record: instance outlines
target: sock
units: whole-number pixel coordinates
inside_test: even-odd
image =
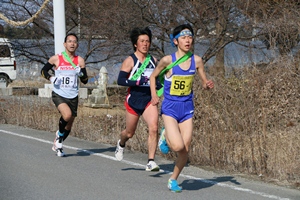
[[[59,120],[59,132],[63,134],[64,134],[66,130],[65,129],[66,126],[68,122],[66,122],[63,118],[62,116]]]
[[[148,159],[148,164],[150,161],[154,161],[154,159]]]
[[[124,148],[125,147],[125,143],[124,145],[121,145],[121,143],[119,143],[120,147]]]
[[[62,143],[64,135],[64,133],[62,133],[59,131],[58,130],[58,134],[59,138],[58,136],[58,142],[61,143]]]
[[[63,141],[67,138],[71,130],[65,130],[63,138]]]

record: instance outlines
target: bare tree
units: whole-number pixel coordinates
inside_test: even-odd
[[[131,48],[129,41],[129,31],[135,26],[145,26],[147,25],[142,19],[140,15],[135,11],[137,7],[134,5],[128,5],[129,1],[119,0],[112,1],[110,0],[95,0],[87,2],[83,0],[74,0],[75,3],[67,8],[68,27],[73,31],[76,30],[80,32],[80,37],[84,39],[88,45],[85,54],[86,61],[90,56],[96,52],[100,55],[106,55],[101,61],[105,61],[113,58],[116,59],[121,56],[121,57],[128,54],[129,48]],[[91,63],[99,62],[99,60],[89,62]],[[80,18],[80,27],[79,24],[79,16]]]
[[[210,45],[202,57],[205,63],[206,62],[213,57],[216,56],[216,61],[212,71],[216,75],[224,76],[225,72],[224,59],[224,47],[229,43],[241,40],[249,40],[252,36],[247,33],[252,33],[252,26],[251,21],[247,20],[243,14],[243,12],[235,5],[241,1],[229,0],[213,0],[209,1],[203,0],[180,0],[158,1],[148,1],[132,0],[140,7],[143,18],[148,22],[154,25],[158,30],[158,37],[160,40],[165,42],[169,41],[169,34],[173,28],[182,23],[189,23],[193,25],[196,33],[196,42],[203,40],[208,40]],[[159,53],[164,54],[163,48]],[[145,2],[151,2],[146,4]]]
[[[111,60],[115,62],[120,62],[123,57],[129,54],[131,47],[128,38],[130,30],[135,26],[146,26],[149,24],[142,20],[139,12],[135,11],[140,9],[130,1],[122,0],[117,0],[113,1],[107,0],[93,0],[89,1],[79,0],[68,0],[66,3],[66,32],[74,32],[79,35],[84,47],[82,54],[85,59],[87,64],[92,66],[93,64]],[[41,16],[26,26],[36,30],[30,37],[34,39],[29,42],[26,40],[15,40],[14,43],[17,50],[17,56],[23,56],[32,61],[43,63],[54,53],[53,28],[53,6],[50,2]],[[7,9],[4,11],[6,16],[16,21],[20,21],[32,16],[41,5],[43,1],[39,0],[29,0],[25,1],[11,0],[7,0],[4,5]],[[25,27],[18,27],[20,30]],[[32,6],[36,8],[32,10]],[[30,38],[25,36],[23,38]]]
[[[266,45],[270,48],[278,48],[281,55],[285,55],[291,53],[292,49],[299,43],[300,39],[299,34],[300,34],[299,25],[300,15],[299,11],[300,7],[300,2],[297,0],[290,1],[278,0],[257,0],[248,4],[248,9],[243,11],[254,22],[257,32],[257,37],[265,41]]]
[[[94,64],[106,61],[119,62],[133,50],[129,40],[129,31],[134,27],[142,27],[149,26],[153,32],[154,40],[151,51],[159,58],[166,54],[166,48],[169,44],[169,36],[173,28],[183,23],[189,23],[193,25],[196,35],[196,44],[203,40],[208,41],[209,46],[202,56],[205,63],[214,56],[217,60],[211,70],[213,74],[223,77],[225,73],[224,58],[224,47],[232,42],[248,41],[254,38],[261,38],[269,41],[270,46],[278,46],[281,52],[286,52],[298,43],[298,27],[296,22],[298,14],[296,1],[289,3],[279,0],[259,0],[254,2],[249,0],[169,0],[163,1],[155,0],[66,0],[66,16],[67,32],[77,32],[84,44],[83,56],[88,64]],[[53,49],[53,9],[50,2],[48,7],[43,11],[43,15],[28,26],[43,30],[38,35],[43,35],[44,40],[38,40],[33,44],[23,43],[18,45],[21,54],[31,59],[43,63],[53,51],[49,53],[48,49]],[[33,4],[37,9],[43,1],[39,0],[29,0],[23,1],[7,0],[5,14],[12,19],[18,20],[32,16],[36,9],[32,9]],[[32,48],[38,48],[39,45],[42,50],[35,54]],[[285,9],[279,10],[280,5]],[[290,17],[294,20],[289,21]]]

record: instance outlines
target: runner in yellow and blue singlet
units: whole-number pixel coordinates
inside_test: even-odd
[[[191,59],[191,64],[189,69],[185,70],[181,69],[179,65],[174,66],[172,69],[172,74],[169,78],[165,76],[164,85],[164,99],[162,103],[161,112],[163,114],[170,116],[174,118],[179,122],[181,122],[193,117],[194,108],[193,99],[193,94],[192,87],[194,78],[196,71],[194,57],[192,54]],[[172,62],[176,61],[175,52],[172,55]]]
[[[179,185],[177,180],[188,160],[188,155],[193,133],[193,120],[194,108],[193,99],[194,97],[192,87],[195,74],[199,75],[203,89],[212,89],[214,85],[213,81],[207,79],[202,58],[200,56],[196,55],[191,52],[194,41],[194,32],[192,26],[189,24],[183,24],[174,28],[173,32],[170,36],[171,45],[177,48],[176,52],[170,55],[167,55],[160,59],[158,64],[150,77],[151,101],[151,105],[158,105],[160,101],[160,96],[164,95],[161,107],[161,115],[164,122],[164,127],[162,127],[159,139],[158,147],[163,154],[167,154],[170,150],[176,153],[177,157],[173,171],[168,181],[168,187],[171,192],[182,192],[182,187]],[[160,81],[164,80],[163,85],[164,89],[156,91],[156,80],[158,77]]]

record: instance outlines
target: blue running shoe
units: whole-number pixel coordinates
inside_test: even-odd
[[[165,129],[163,127],[160,133],[160,136],[158,144],[159,146],[160,151],[164,154],[167,154],[169,152],[169,148],[166,141],[164,133],[165,133]]]
[[[170,191],[178,193],[182,192],[182,188],[179,186],[178,185],[177,181],[173,179],[169,179],[168,182],[168,187],[170,190]]]

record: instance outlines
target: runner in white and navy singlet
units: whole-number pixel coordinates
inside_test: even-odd
[[[149,79],[156,66],[157,59],[149,53],[150,46],[152,41],[152,32],[148,27],[142,28],[136,27],[130,31],[130,38],[134,52],[123,61],[119,72],[117,83],[119,85],[128,87],[128,92],[124,103],[126,110],[126,127],[121,131],[120,138],[117,143],[115,154],[116,159],[120,161],[123,157],[126,143],[129,139],[133,137],[137,128],[139,118],[142,117],[147,126],[148,132],[148,140],[147,144],[148,148],[148,160],[145,171],[159,171],[159,167],[154,160],[157,148],[158,132],[158,105],[151,105],[151,95]]]
[[[127,94],[125,105],[128,110],[128,106],[133,110],[134,110],[136,114],[141,115],[144,111],[147,106],[150,103],[151,99],[150,82],[148,81],[142,85],[136,86],[132,86],[128,88],[128,96]],[[146,67],[146,68],[142,74],[142,76],[137,79],[137,81],[141,79],[141,77],[143,77],[149,79],[149,78],[153,71],[155,67],[155,62],[153,57],[151,56],[149,63]],[[137,58],[134,53],[130,55],[134,61],[134,66],[128,78],[129,79],[134,75],[141,66],[142,64]]]

